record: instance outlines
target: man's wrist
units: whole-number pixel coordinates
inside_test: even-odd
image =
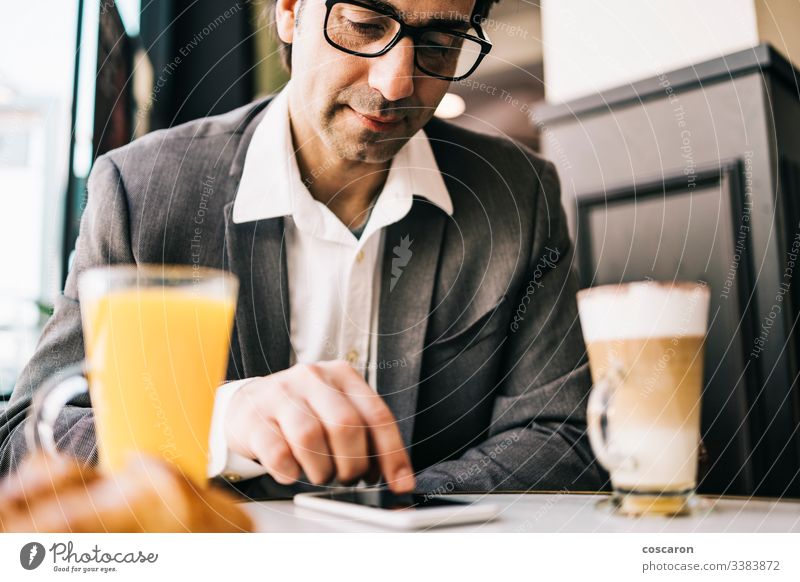
[[[231,450],[225,431],[225,419],[233,396],[253,378],[229,382],[220,386],[216,393],[209,440],[209,457],[208,478],[221,477],[232,482],[263,475],[266,471],[262,465]]]

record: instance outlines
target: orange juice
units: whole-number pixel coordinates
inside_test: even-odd
[[[94,411],[101,468],[108,473],[123,468],[128,452],[139,451],[161,457],[174,464],[198,484],[205,484],[208,459],[208,441],[216,389],[225,378],[231,329],[235,307],[234,299],[216,298],[195,292],[190,288],[143,287],[109,292],[86,306],[84,329],[92,405]]]

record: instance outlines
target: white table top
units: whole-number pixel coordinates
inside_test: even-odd
[[[454,495],[449,498],[500,505],[501,511],[499,518],[487,523],[429,529],[423,531],[448,532],[566,532],[579,533],[602,532],[669,533],[735,532],[740,533],[769,532],[773,533],[800,532],[800,500],[787,500],[699,497],[700,507],[692,516],[671,518],[654,516],[635,518],[618,515],[595,506],[607,495],[548,493],[522,494]],[[243,507],[254,519],[257,531],[264,532],[310,533],[341,532],[371,532],[392,531],[368,524],[293,506],[293,501],[244,502]]]

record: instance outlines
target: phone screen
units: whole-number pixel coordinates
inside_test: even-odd
[[[387,489],[369,489],[361,491],[357,490],[337,491],[329,492],[318,497],[327,499],[388,510],[413,510],[444,506],[451,507],[469,505],[469,503],[435,497],[431,497],[421,494],[405,494],[397,495]]]

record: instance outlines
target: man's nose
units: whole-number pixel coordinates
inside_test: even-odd
[[[397,101],[411,96],[414,91],[414,81],[415,65],[414,46],[411,38],[404,38],[387,53],[371,60],[370,66],[369,81],[371,88],[378,90],[387,101]]]

